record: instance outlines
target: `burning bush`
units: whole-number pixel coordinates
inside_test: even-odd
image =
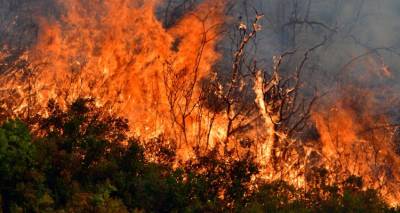
[[[68,110],[61,110],[59,105],[49,102],[49,115],[45,117],[38,117],[30,123],[24,123],[20,121],[5,121],[0,128],[0,168],[2,173],[0,191],[3,212],[18,211],[50,212],[55,211],[92,212],[127,212],[136,210],[150,212],[194,211],[207,212],[244,211],[260,212],[271,211],[324,211],[333,208],[339,211],[363,211],[380,212],[389,209],[373,189],[364,190],[361,177],[351,177],[343,183],[328,184],[327,171],[317,170],[307,190],[300,190],[282,181],[265,183],[254,180],[260,169],[249,151],[243,158],[234,157],[233,151],[221,157],[217,148],[205,154],[199,155],[191,161],[181,165],[172,165],[173,155],[157,155],[158,159],[146,158],[147,148],[143,147],[144,143],[134,139],[128,139],[126,121],[114,116],[93,105],[94,100],[80,99],[68,106]],[[34,127],[34,131],[30,133],[26,125]],[[163,148],[169,152],[173,154],[173,149]]]

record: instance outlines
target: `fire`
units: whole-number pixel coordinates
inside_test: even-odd
[[[162,24],[155,14],[159,1],[151,0],[147,1],[131,0],[102,1],[60,0],[59,4],[64,10],[60,20],[39,18],[40,30],[37,44],[27,54],[32,67],[38,67],[31,77],[33,81],[32,88],[25,88],[19,93],[25,93],[29,90],[37,95],[37,103],[45,103],[50,99],[55,99],[61,102],[67,102],[79,97],[95,97],[100,105],[110,105],[112,110],[129,119],[136,135],[156,136],[162,133],[172,134],[167,126],[180,125],[184,122],[194,122],[195,112],[186,114],[184,119],[180,118],[171,119],[170,115],[181,113],[194,105],[200,96],[199,83],[210,71],[212,66],[220,56],[215,50],[215,46],[220,38],[220,30],[223,19],[223,1],[206,1],[180,19],[178,23],[167,29]],[[18,74],[3,81],[7,83],[4,88],[24,87],[24,80]],[[29,104],[25,101],[24,106]]]
[[[215,47],[222,38],[221,30],[228,17],[225,16],[225,1],[205,0],[193,10],[183,15],[175,25],[166,28],[155,14],[161,1],[153,0],[57,0],[63,11],[60,17],[51,19],[39,17],[40,29],[36,45],[22,55],[20,59],[29,63],[28,68],[4,74],[0,79],[2,96],[8,98],[10,94],[16,97],[14,112],[29,112],[31,108],[39,108],[51,99],[55,99],[60,103],[66,104],[79,97],[95,97],[98,105],[108,106],[109,110],[129,119],[134,136],[150,139],[165,134],[179,143],[178,156],[184,159],[190,159],[193,146],[214,147],[217,142],[228,141],[226,124],[229,116],[208,109],[202,105],[204,93],[201,88],[201,81],[213,73],[213,66],[222,57]],[[327,110],[315,110],[312,117],[320,136],[319,141],[323,148],[309,147],[302,148],[302,153],[295,150],[302,144],[274,128],[280,120],[273,115],[274,111],[264,96],[268,88],[264,88],[262,73],[258,71],[253,81],[254,102],[258,108],[249,120],[260,115],[262,122],[261,126],[264,137],[256,142],[256,152],[262,155],[257,159],[261,165],[265,166],[264,179],[270,180],[279,179],[276,173],[285,174],[284,179],[295,185],[306,186],[307,159],[313,151],[319,152],[323,160],[320,164],[333,171],[338,176],[331,179],[342,179],[350,175],[358,175],[364,178],[368,186],[380,189],[391,203],[396,204],[400,197],[400,190],[396,184],[400,181],[400,159],[393,150],[392,138],[393,134],[385,117],[375,117],[366,111],[361,112],[351,107],[349,102],[340,100]],[[277,172],[270,167],[274,141],[288,143],[287,147],[294,147],[287,155],[296,156],[282,163],[286,170]],[[387,77],[393,75],[385,64],[380,74]],[[7,56],[7,51],[0,51],[0,62]],[[253,130],[248,137],[257,138]],[[240,25],[241,30],[247,30],[244,25]],[[260,30],[259,25],[255,25],[255,31]],[[285,91],[286,95],[293,91]]]
[[[334,180],[342,180],[352,175],[363,177],[366,186],[378,189],[385,196],[388,201],[394,205],[398,205],[398,200],[400,195],[398,185],[400,174],[399,166],[400,160],[394,149],[393,142],[394,132],[393,127],[385,116],[369,114],[373,111],[373,103],[374,98],[373,94],[363,91],[361,95],[353,89],[345,89],[346,92],[354,95],[361,100],[357,100],[349,98],[341,99],[328,110],[314,113],[313,117],[320,136],[320,142],[322,142],[322,152],[323,162],[333,173],[335,177],[330,177]],[[360,105],[363,105],[360,111]]]

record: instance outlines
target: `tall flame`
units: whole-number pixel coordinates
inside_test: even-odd
[[[100,104],[111,104],[113,109],[129,119],[135,128],[134,132],[139,135],[156,135],[169,130],[164,126],[171,126],[170,112],[184,106],[185,101],[193,101],[199,98],[199,83],[210,71],[212,66],[220,56],[215,50],[215,45],[219,38],[220,27],[223,20],[224,1],[205,1],[193,11],[188,13],[176,24],[167,30],[155,14],[159,1],[153,0],[111,0],[105,1],[89,0],[60,0],[59,3],[64,10],[63,14],[59,20],[51,20],[40,18],[40,30],[37,45],[28,52],[28,60],[32,62],[31,66],[37,68],[32,75],[33,82],[29,90],[38,95],[37,103],[45,103],[52,98],[61,101],[70,101],[78,97],[95,97]],[[20,75],[16,78],[7,78],[4,88],[13,88],[17,85],[23,86]]]

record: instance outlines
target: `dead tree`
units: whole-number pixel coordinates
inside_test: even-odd
[[[265,71],[254,67],[255,73],[254,79],[255,79],[254,89],[256,94],[256,102],[265,123],[267,133],[267,137],[265,143],[265,160],[272,163],[275,169],[279,170],[279,163],[288,159],[288,150],[297,142],[291,140],[300,132],[301,132],[307,123],[311,115],[311,110],[318,97],[316,90],[313,97],[308,98],[302,97],[301,93],[302,81],[302,72],[305,68],[306,63],[309,58],[311,52],[325,44],[325,40],[305,51],[302,59],[295,69],[292,74],[285,76],[281,73],[281,66],[283,59],[287,56],[295,54],[296,51],[292,51],[286,52],[278,57],[274,57],[272,72]]]

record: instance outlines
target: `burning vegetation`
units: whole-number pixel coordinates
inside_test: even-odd
[[[344,3],[333,12],[338,16],[350,9],[356,16],[351,21],[334,19],[334,15],[318,16],[321,2],[289,0],[264,2],[260,0],[239,1],[223,0],[56,0],[0,1],[0,74],[0,200],[2,211],[141,212],[197,211],[202,212],[262,212],[325,211],[374,212],[395,211],[400,201],[400,172],[398,106],[396,62],[398,40],[391,46],[387,35],[385,42],[375,38],[372,30],[369,38],[355,36],[363,22],[373,23],[363,11],[375,4],[367,0],[356,3]],[[263,7],[276,8],[275,13],[268,14]],[[380,46],[372,45],[375,40]]]

